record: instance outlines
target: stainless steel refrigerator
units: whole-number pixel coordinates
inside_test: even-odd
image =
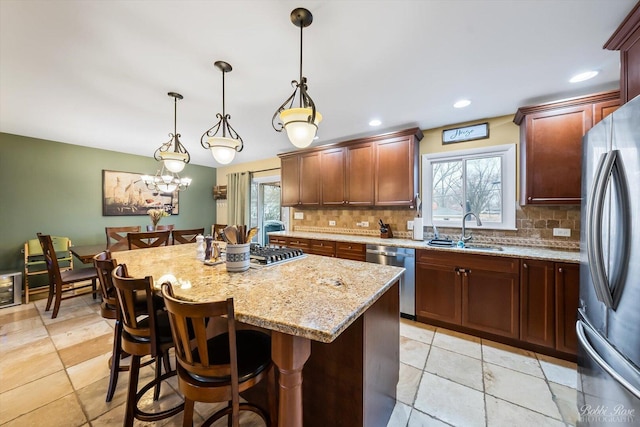
[[[579,348],[578,359],[578,409],[580,416],[579,426],[640,425],[640,95],[621,107],[592,128],[583,139],[581,234],[580,296],[577,326]]]

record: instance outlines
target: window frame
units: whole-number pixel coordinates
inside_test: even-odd
[[[494,156],[501,158],[502,204],[501,222],[490,222],[484,221],[482,226],[478,227],[474,221],[467,221],[466,228],[477,228],[507,230],[516,230],[516,143],[477,148],[426,154],[422,154],[422,191],[424,196],[423,201],[422,215],[424,219],[424,225],[429,226],[446,227],[462,228],[462,220],[433,220],[432,216],[433,172],[433,163],[445,161],[459,161],[482,157]]]

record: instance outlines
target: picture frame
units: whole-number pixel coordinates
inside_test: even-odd
[[[442,137],[442,143],[443,145],[474,140],[489,138],[489,125],[487,121],[483,123],[481,123],[463,127],[447,129],[443,130]]]
[[[164,209],[172,215],[179,215],[179,192],[175,191],[171,193],[159,193],[149,189],[141,179],[144,174],[128,172],[108,170],[102,170],[102,198],[103,216],[146,216],[149,209]]]

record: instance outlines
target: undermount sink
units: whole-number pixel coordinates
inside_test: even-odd
[[[502,251],[503,249],[502,247],[493,245],[483,244],[470,243],[465,245],[462,249],[476,250],[495,251]],[[427,242],[429,246],[443,248],[458,248],[456,242],[443,240],[432,241]]]
[[[498,246],[482,244],[465,244],[464,249],[486,250],[495,251],[502,251],[503,249],[502,247]]]

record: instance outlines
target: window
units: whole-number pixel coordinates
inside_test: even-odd
[[[423,213],[425,224],[447,227],[461,227],[463,215],[469,211],[477,214],[481,220],[483,228],[504,229],[515,229],[515,216],[516,148],[515,144],[510,144],[476,149],[423,155],[422,163],[423,191],[424,196]]]
[[[260,230],[256,238],[257,242],[264,246],[267,242],[266,231],[264,225],[265,222],[273,220],[281,220],[282,216],[282,210],[280,204],[280,176],[270,176],[268,177],[253,178],[251,186],[251,205],[250,209],[251,215],[250,223],[252,227],[258,227]]]

